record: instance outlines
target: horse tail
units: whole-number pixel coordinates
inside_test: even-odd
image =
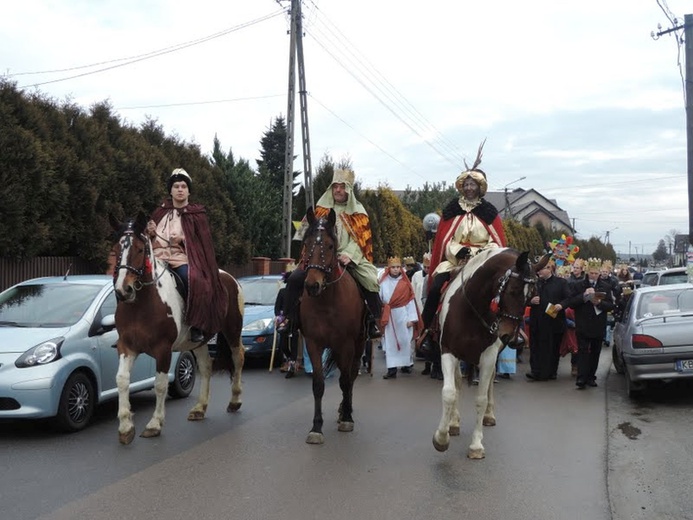
[[[336,360],[332,348],[326,348],[325,351],[326,354],[323,361],[323,374],[325,377],[333,371],[337,365],[337,361]]]
[[[223,372],[228,371],[233,372],[233,360],[230,346],[223,333],[218,333],[217,338],[216,354],[213,359],[212,368],[212,372]]]

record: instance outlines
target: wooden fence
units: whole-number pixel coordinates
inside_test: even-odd
[[[103,274],[104,270],[93,264],[76,257],[37,257],[29,260],[19,261],[0,257],[0,292],[19,282],[33,278],[48,276],[62,276],[68,273],[72,275],[87,274]],[[286,269],[287,259],[272,260],[268,258],[255,258],[246,264],[225,266],[222,268],[237,278],[239,277],[260,274],[280,274]],[[112,274],[112,266],[106,272]],[[113,265],[115,259],[113,257],[110,265]]]

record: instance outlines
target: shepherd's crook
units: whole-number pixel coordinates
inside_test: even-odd
[[[275,326],[273,336],[273,341],[272,346],[270,363],[269,367],[269,371],[271,374],[273,367],[276,347],[277,337],[277,328],[275,324]]]

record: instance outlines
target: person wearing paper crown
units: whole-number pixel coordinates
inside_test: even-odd
[[[556,307],[560,308],[572,307],[575,312],[575,326],[578,344],[577,363],[578,367],[576,382],[578,389],[583,389],[587,386],[597,387],[596,374],[607,322],[607,313],[615,308],[615,300],[610,281],[600,278],[600,272],[602,261],[596,258],[588,258],[587,263],[587,277],[574,285],[574,295]]]
[[[227,301],[226,292],[218,275],[219,270],[216,260],[212,238],[204,206],[188,203],[192,187],[192,177],[182,168],[175,168],[165,183],[168,195],[161,205],[153,212],[147,226],[147,231],[152,241],[153,253],[157,258],[166,262],[182,279],[187,293],[186,308],[186,320],[191,327],[190,340],[197,343],[221,330],[223,318],[226,314]]]
[[[373,263],[373,254],[372,235],[369,218],[366,210],[353,194],[354,172],[346,169],[335,169],[330,186],[317,202],[315,210],[316,218],[327,216],[330,209],[334,209],[337,217],[336,230],[338,238],[338,258],[340,263],[347,268],[362,290],[369,312],[368,335],[370,339],[382,337],[382,333],[378,325],[382,311],[379,289],[377,270]],[[298,303],[305,279],[305,272],[300,265],[287,280],[284,314],[288,318],[284,323],[284,327],[293,326],[296,322]],[[302,240],[307,226],[307,221],[304,217],[301,227],[295,235],[294,240]]]
[[[384,332],[382,342],[386,358],[387,372],[382,378],[387,379],[396,378],[398,366],[402,373],[411,373],[412,359],[412,341],[415,331],[418,332],[419,314],[416,304],[414,290],[409,279],[402,271],[402,262],[398,256],[388,257],[388,264],[380,279],[380,296],[384,306],[381,321],[381,326]]]
[[[563,303],[571,294],[568,281],[555,275],[556,264],[552,259],[542,268],[537,271],[537,281],[535,294],[530,300],[530,372],[526,372],[526,378],[530,381],[545,381],[551,379],[556,379],[560,356],[560,346],[566,327],[565,311],[561,308],[554,314],[551,310],[551,305]]]
[[[430,331],[440,300],[442,286],[450,279],[452,269],[467,263],[468,259],[482,249],[507,246],[501,219],[496,208],[483,198],[487,191],[488,186],[486,174],[478,168],[481,160],[484,141],[479,148],[475,162],[457,177],[455,184],[460,196],[452,200],[443,210],[436,235],[431,258],[430,270],[432,277],[426,302],[422,315],[424,330],[420,348],[424,352],[431,352],[435,347]]]

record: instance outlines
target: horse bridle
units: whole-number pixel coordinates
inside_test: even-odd
[[[321,271],[329,277],[333,271],[333,265],[326,265],[325,258],[325,246],[322,238],[322,233],[318,233],[313,242],[310,252],[304,250],[304,269],[306,272],[311,269],[315,269]],[[346,269],[342,269],[338,277],[334,280],[323,281],[322,285],[323,288],[336,283],[342,278]],[[316,247],[319,247],[319,252],[321,264],[313,264],[308,262],[313,256]],[[316,228],[317,233],[326,231],[326,227],[324,226],[325,220],[324,218],[320,218],[317,223]]]
[[[499,325],[502,319],[508,319],[516,322],[518,328],[525,316],[517,316],[504,312],[492,311],[495,316],[495,320],[489,325],[481,314],[472,303],[469,299],[466,293],[466,288],[464,283],[462,283],[462,292],[463,296],[476,316],[485,328],[493,335],[497,335]],[[510,267],[499,280],[499,286],[495,296],[492,299],[500,310],[500,303],[508,281],[512,278],[521,278],[521,274],[515,271]],[[532,278],[522,278],[523,286],[535,284],[535,280]]]
[[[160,274],[155,278],[148,282],[141,279],[144,275],[151,272],[152,268],[151,264],[147,265],[151,253],[150,242],[143,234],[136,234],[134,230],[129,226],[122,235],[125,240],[125,247],[128,248],[132,247],[132,239],[136,236],[144,242],[145,246],[145,253],[141,268],[137,268],[130,265],[122,263],[122,258],[124,247],[120,247],[120,252],[116,261],[116,268],[113,275],[115,280],[120,270],[124,269],[129,272],[135,274],[137,278],[134,284],[135,291],[139,291],[142,287],[155,284],[162,275],[165,270],[163,268]]]

